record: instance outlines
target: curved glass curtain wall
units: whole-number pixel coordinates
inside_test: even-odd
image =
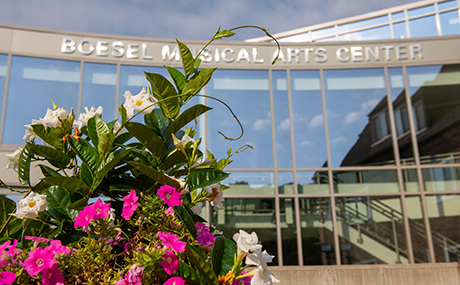
[[[453,229],[459,222],[456,191],[460,191],[460,100],[460,64],[358,69],[290,70],[217,70],[205,93],[223,100],[231,106],[245,128],[243,140],[231,143],[216,133],[218,129],[231,138],[239,136],[239,128],[228,110],[211,99],[193,99],[214,108],[199,127],[207,137],[207,147],[219,157],[225,156],[228,148],[235,150],[245,143],[254,147],[235,157],[229,169],[233,174],[223,183],[232,187],[226,193],[225,210],[216,213],[210,206],[207,214],[211,222],[230,236],[239,229],[257,231],[268,252],[277,256],[274,265],[325,265],[340,264],[441,262],[457,260],[460,238]],[[114,119],[116,107],[122,102],[125,89],[136,95],[147,82],[142,75],[143,71],[166,73],[163,68],[11,56],[11,66],[8,71],[9,56],[0,54],[0,90],[8,89],[0,102],[6,102],[2,116],[2,149],[10,151],[12,145],[21,145],[26,125],[34,118],[43,117],[52,99],[61,107],[78,106],[78,110],[97,105],[104,106],[106,120]]]
[[[412,38],[440,36],[460,34],[460,26],[458,5],[456,0],[447,1],[410,9],[400,11],[396,11],[376,17],[327,27],[296,35],[285,37],[280,39],[281,42],[301,42],[350,41],[375,40]]]

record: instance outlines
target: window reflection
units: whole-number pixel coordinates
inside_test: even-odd
[[[281,234],[283,257],[283,265],[299,265],[298,258],[297,233],[296,225],[295,212],[296,211],[295,207],[294,198],[280,198],[280,220]]]
[[[390,16],[392,17],[392,21],[394,21],[401,20],[405,18],[404,11],[400,12],[394,13]]]
[[[299,200],[299,205],[302,241],[303,255],[303,261],[304,265],[335,265],[336,263],[332,218],[329,198],[303,198]]]
[[[319,74],[315,69],[311,71],[291,71],[290,75],[291,81],[292,114],[293,122],[296,163],[296,167],[322,167],[326,166],[327,160],[324,123],[323,107]]]
[[[333,35],[335,34],[335,27],[328,27],[330,28],[326,28],[319,30],[313,31],[311,32],[313,40],[314,39],[321,38]]]
[[[435,10],[434,5],[429,5],[427,6],[421,7],[413,9],[411,9],[407,11],[408,15],[408,17],[412,17],[435,12]]]
[[[390,27],[387,25],[384,26],[365,30],[356,32],[339,35],[339,41],[353,41],[372,40],[387,39],[391,39],[391,36]]]
[[[407,71],[410,88],[410,92],[414,117],[414,124],[417,131],[417,137],[419,148],[421,163],[454,163],[460,156],[457,144],[453,143],[460,135],[460,114],[458,110],[460,109],[460,99],[457,94],[460,94],[460,65],[437,65],[433,66],[408,67]]]
[[[333,172],[334,186],[335,193],[371,193],[394,192],[399,192],[399,187],[397,181],[396,171],[392,170],[378,170],[374,171],[348,171],[338,172],[340,171]]]
[[[240,195],[263,194],[275,194],[274,176],[274,172],[233,172],[223,183],[231,187],[225,191],[225,195]]]
[[[6,108],[5,123],[2,143],[9,144],[24,144],[23,138],[25,131],[24,125],[30,124],[32,119],[44,118],[47,108],[52,108],[52,99],[60,107],[69,110],[73,107],[78,106],[78,99],[80,76],[80,62],[58,60],[34,58],[18,56],[13,56],[11,69],[7,103]]]
[[[322,171],[311,172],[303,171],[299,171],[297,174],[297,185],[299,194],[330,194],[329,187],[329,183],[328,172]]]
[[[107,64],[85,63],[84,68],[82,99],[82,108],[94,106],[96,108],[101,105],[104,109],[103,119],[110,121],[116,119],[115,115],[116,105],[115,107],[116,97],[117,69],[116,65]]]
[[[275,200],[272,198],[224,198],[224,205],[225,209],[220,211],[216,211],[211,207],[210,223],[223,233],[226,236],[231,237],[241,229],[249,233],[256,232],[263,247],[268,253],[275,256],[272,263],[268,264],[274,266],[278,265],[277,252],[277,242],[276,225],[275,208],[274,210]]]
[[[291,121],[289,109],[289,103],[287,91],[287,86],[286,71],[272,71],[273,93],[273,101],[276,141],[276,151],[277,167],[282,168],[293,168],[292,159],[291,134]]]
[[[278,189],[278,193],[281,194],[295,194],[294,183],[294,177],[292,172],[278,172],[277,175]]]
[[[372,26],[380,24],[388,23],[388,15],[384,15],[384,16],[377,17],[360,21],[355,22],[347,24],[339,25],[338,28],[338,32],[340,33],[344,32]]]
[[[460,26],[459,15],[457,10],[456,10],[448,12],[442,13],[439,14],[439,15],[442,31],[442,35],[451,35],[460,34]]]
[[[425,37],[438,36],[438,33],[436,25],[435,17],[433,14],[432,16],[424,17],[410,20],[409,23],[410,30],[410,34],[412,38],[421,37]]]
[[[436,262],[457,262],[460,257],[460,236],[457,229],[460,221],[460,211],[458,206],[460,202],[460,195],[436,195],[426,197],[428,213],[431,229],[431,233],[434,249]]]
[[[7,66],[8,56],[3,54],[0,54],[0,110],[4,109],[3,108],[3,102],[5,86],[5,82],[7,73]]]
[[[331,165],[335,167],[340,166],[394,164],[394,160],[391,140],[389,138],[388,121],[385,117],[387,113],[387,108],[386,90],[383,69],[352,69],[350,70],[328,70],[324,71],[326,90],[326,103],[331,155]]]
[[[408,218],[411,238],[414,257],[415,263],[425,263],[431,261],[430,257],[427,237],[426,234],[426,228],[422,208],[421,199],[417,196],[409,197],[405,197],[406,210]]]
[[[395,23],[391,26],[393,26],[394,39],[402,39],[407,38],[406,22],[398,22],[400,23]]]
[[[341,257],[342,264],[405,264],[409,263],[409,253],[407,249],[404,227],[404,221],[401,208],[400,197],[375,197],[363,196],[361,197],[345,197],[337,198],[337,204],[336,208],[337,216],[337,231],[339,236]]]
[[[415,169],[403,169],[402,172],[403,181],[404,185],[404,188],[406,192],[416,192],[420,191],[420,187],[419,186],[417,177],[417,173]]]
[[[460,168],[430,168],[428,169],[422,169],[422,173],[425,189],[425,191],[451,191],[460,190]]]
[[[269,168],[273,167],[272,129],[271,118],[269,88],[268,71],[256,70],[217,70],[214,74],[213,78],[208,86],[208,94],[218,98],[230,106],[238,117],[245,130],[244,136],[239,141],[229,141],[222,137],[218,132],[219,131],[231,138],[236,138],[240,136],[241,130],[237,122],[227,108],[216,101],[208,100],[208,105],[214,109],[208,112],[208,123],[209,129],[208,134],[209,144],[209,148],[216,157],[226,157],[227,150],[231,148],[234,151],[242,145],[247,144],[251,145],[254,149],[247,149],[243,154],[232,157],[233,162],[228,166],[232,168]]]
[[[457,7],[457,0],[451,0],[443,2],[437,4],[438,6],[438,10],[442,11],[443,10],[451,8]]]

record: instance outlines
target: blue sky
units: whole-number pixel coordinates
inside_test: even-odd
[[[276,33],[362,14],[414,2],[414,0],[300,0],[266,0],[262,1],[248,0],[231,0],[223,1],[217,0],[185,1],[125,0],[0,0],[0,23],[5,23],[63,30],[161,38],[172,38],[202,40],[208,40],[218,27],[229,28],[241,25],[258,25],[269,29],[271,33]],[[260,31],[251,30],[237,34],[234,40],[242,40],[255,37],[264,36]]]

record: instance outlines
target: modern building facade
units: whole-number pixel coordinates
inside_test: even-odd
[[[218,157],[225,157],[228,149],[248,144],[254,148],[234,156],[228,170],[233,174],[223,183],[232,187],[225,192],[225,210],[217,212],[207,206],[207,217],[219,229],[230,235],[239,230],[256,231],[268,252],[276,255],[274,266],[368,264],[408,264],[458,261],[460,253],[460,232],[456,227],[460,221],[460,44],[459,0],[445,1],[425,1],[334,22],[317,25],[276,35],[282,43],[280,58],[275,65],[270,65],[277,47],[263,38],[243,42],[222,41],[214,43],[202,55],[203,65],[220,67],[203,93],[222,99],[231,106],[245,128],[244,138],[236,142],[225,141],[216,131],[231,137],[239,136],[239,127],[230,114],[222,105],[209,99],[200,101],[214,108],[199,122],[199,133],[205,137],[204,145]],[[180,54],[174,40],[68,32],[0,24],[0,152],[7,155],[23,145],[24,126],[44,115],[52,100],[58,105],[67,109],[74,107],[79,114],[85,107],[104,106],[104,120],[114,120],[125,89],[137,94],[147,84],[143,71],[156,72],[168,76],[162,65],[180,66]],[[5,161],[0,159],[0,179],[18,187],[15,171],[4,169]],[[195,51],[206,43],[198,41],[185,41]],[[39,180],[39,172],[32,175]],[[2,194],[12,194],[0,189]]]

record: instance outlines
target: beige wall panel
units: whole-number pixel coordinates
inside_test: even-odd
[[[0,51],[7,51],[11,49],[11,44],[12,30],[10,29],[0,28]]]

